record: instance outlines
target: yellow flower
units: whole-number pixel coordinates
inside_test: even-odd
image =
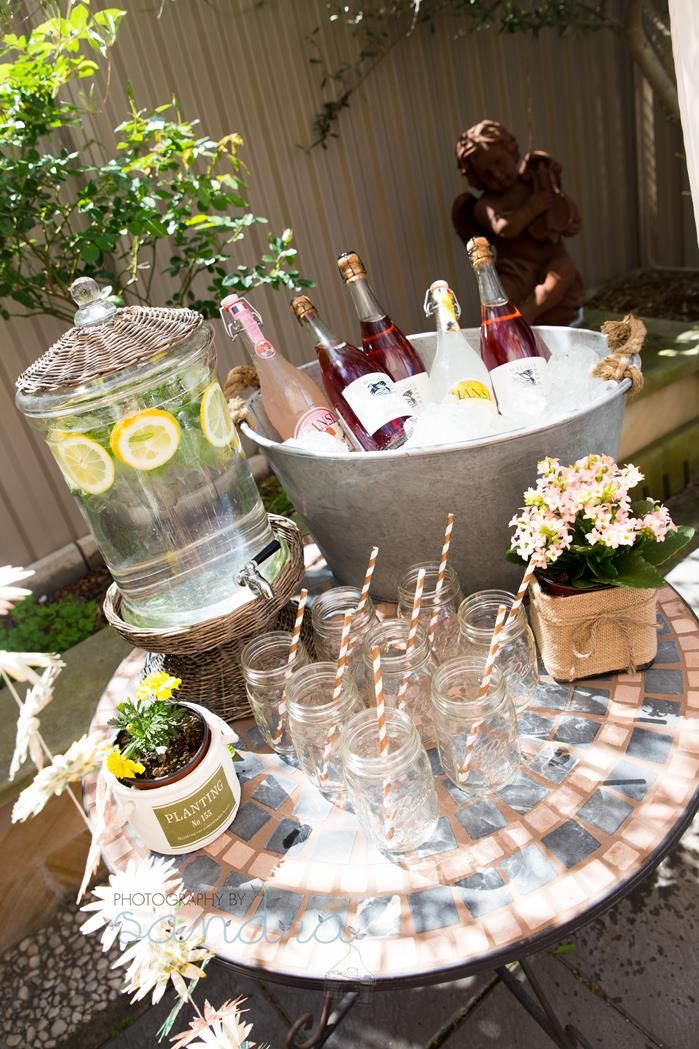
[[[116,745],[106,758],[106,765],[108,770],[116,777],[121,779],[134,778],[136,774],[144,773],[145,769],[144,765],[122,756],[118,747]]]
[[[146,677],[137,687],[135,691],[136,698],[143,701],[152,695],[159,700],[165,701],[170,699],[173,692],[181,686],[181,679],[173,677],[165,672],[153,672]]]

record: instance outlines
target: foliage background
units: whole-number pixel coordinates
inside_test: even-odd
[[[458,40],[444,24],[395,48],[344,113],[342,135],[324,151],[298,149],[311,138],[310,122],[319,102],[317,72],[307,59],[306,38],[328,13],[324,0],[268,0],[260,7],[252,0],[178,0],[166,3],[159,19],[157,0],[147,0],[124,21],[112,58],[109,90],[103,75],[96,76],[96,107],[87,122],[87,134],[113,148],[113,130],[124,118],[125,86],[130,83],[140,106],[158,106],[176,94],[185,115],[198,115],[213,140],[235,128],[244,138],[251,210],[267,217],[274,232],[293,226],[301,271],[319,282],[312,294],[325,318],[348,339],[358,337],[352,308],[335,268],[335,257],[349,247],[362,253],[378,293],[397,323],[407,331],[424,331],[423,291],[438,276],[449,280],[459,296],[467,325],[478,321],[474,283],[450,223],[451,201],[466,187],[454,164],[453,145],[462,128],[485,117],[500,119],[517,134],[523,150],[531,145],[550,150],[562,163],[564,186],[581,206],[585,228],[571,246],[589,286],[643,264],[696,265],[699,258],[683,168],[681,140],[647,96],[624,49],[611,33],[570,39],[543,32],[541,39],[484,32]],[[3,561],[27,563],[85,534],[86,529],[60,479],[13,406],[13,381],[19,372],[65,325],[34,319],[0,323],[0,549]],[[308,360],[314,352],[288,311],[288,296],[262,287],[251,296],[265,318],[265,327],[294,361]],[[335,69],[355,44],[342,27],[324,38],[322,58]],[[235,257],[250,266],[264,253],[266,227],[252,226]],[[239,349],[221,334],[216,337],[222,370],[239,360]],[[151,291],[158,302],[168,297],[168,280],[157,278]]]

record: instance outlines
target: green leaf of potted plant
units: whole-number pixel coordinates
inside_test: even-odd
[[[507,558],[519,564],[534,564],[536,572],[531,588],[531,613],[532,625],[546,669],[557,680],[568,680],[624,669],[632,670],[650,664],[657,654],[656,591],[665,584],[656,567],[678,552],[691,538],[695,530],[674,524],[666,507],[651,499],[632,501],[630,493],[644,477],[633,464],[620,467],[610,455],[590,455],[565,468],[555,458],[546,458],[537,465],[538,483],[524,493],[524,505],[510,523],[516,529]]]
[[[200,705],[171,700],[182,681],[161,671],[147,676],[136,689],[134,696],[121,703],[110,723],[117,731],[115,742],[105,759],[105,773],[116,796],[129,807],[129,821],[148,847],[163,854],[175,854],[203,847],[226,830],[236,814],[240,799],[240,789],[229,744],[238,738],[227,724]]]

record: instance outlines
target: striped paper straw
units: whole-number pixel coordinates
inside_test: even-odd
[[[378,646],[373,646],[372,650],[376,717],[377,721],[379,749],[382,756],[388,755],[388,745],[385,716],[385,709],[382,676],[380,650]],[[384,816],[386,835],[388,841],[392,840],[394,833],[393,822],[391,812],[391,785],[390,778],[387,774],[384,778],[383,790],[384,804]]]
[[[418,624],[426,571],[421,568],[418,572],[417,580],[406,643],[405,656],[409,657],[414,647]],[[402,680],[396,697],[399,708],[402,709],[403,705],[403,697],[407,688],[408,682],[408,674],[407,669]]]
[[[505,624],[505,615],[508,607],[504,604],[499,606],[489,648],[485,669],[478,694],[479,698],[485,696],[488,690],[490,680],[500,646],[500,636]],[[460,774],[466,774],[469,768],[472,754],[479,730],[484,721],[480,720],[475,722],[471,728],[466,742],[464,763],[459,768]]]
[[[522,604],[525,595],[535,570],[533,559],[528,563],[521,582],[513,603],[509,611],[505,625],[507,627],[513,620]]]
[[[338,657],[334,690],[332,696],[332,701],[336,702],[341,694],[343,679],[348,659],[349,639],[354,610],[349,610],[344,613],[343,626]],[[333,743],[339,723],[335,722],[331,727],[327,735],[323,753],[322,766],[320,776],[321,781],[326,783],[329,772],[329,763]]]
[[[468,773],[474,746],[481,726],[484,720],[480,720],[473,723],[466,741],[464,762],[459,768],[459,773],[465,775]]]
[[[374,546],[371,551],[366,573],[356,610],[358,614],[362,612],[366,603],[379,550],[378,546]]]
[[[302,625],[308,593],[305,588],[300,591],[299,603],[293,629],[290,647],[287,660],[286,679],[290,677],[300,642]],[[278,722],[276,734],[274,741],[275,745],[279,745],[282,739],[284,723],[287,715],[286,690],[285,686],[278,708]]]
[[[454,522],[454,513],[449,513],[447,519],[436,584],[434,598],[435,604],[428,628],[428,635],[430,644],[433,644],[435,627],[438,617],[438,599],[444,584],[448,560],[449,550],[452,534]]]
[[[491,640],[484,673],[478,695],[479,698],[485,696],[488,690],[490,680],[500,646],[500,636],[503,630],[505,615],[507,610],[507,606],[503,604],[499,606]]]

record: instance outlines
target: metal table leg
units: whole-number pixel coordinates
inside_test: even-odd
[[[519,964],[536,996],[536,1000],[506,967],[499,967],[495,971],[506,986],[559,1049],[592,1049],[591,1045],[578,1029],[569,1024],[564,1027],[555,1012],[531,966],[527,960],[520,960]]]
[[[330,990],[325,993],[322,1009],[317,1024],[313,1028],[314,1018],[312,1013],[303,1014],[290,1028],[286,1043],[287,1049],[321,1049],[346,1016],[359,997],[359,991],[344,992]],[[303,1033],[308,1032],[313,1027],[305,1039]]]

